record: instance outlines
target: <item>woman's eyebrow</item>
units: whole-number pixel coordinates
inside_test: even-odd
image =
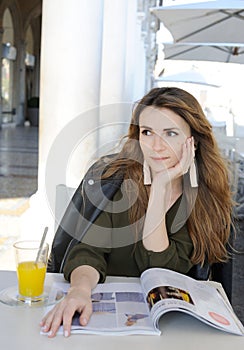
[[[168,127],[170,128],[166,128],[161,131],[179,130],[182,130],[178,127]],[[149,130],[153,130],[154,129],[148,126],[146,126],[142,125],[138,127]]]
[[[181,130],[181,128],[177,127],[169,127],[171,128],[166,128],[162,130],[164,131],[177,130]]]
[[[138,127],[145,129],[152,130],[153,130],[151,127],[142,125]]]

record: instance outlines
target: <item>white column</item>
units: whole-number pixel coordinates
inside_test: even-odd
[[[145,58],[139,55],[140,47],[137,21],[137,0],[105,0],[104,5],[104,19],[103,42],[102,68],[101,91],[100,129],[99,136],[100,155],[101,154],[111,151],[114,143],[127,133],[129,123],[131,115],[132,104],[135,100],[135,96],[138,97],[138,90],[142,90],[137,83],[141,81],[140,73],[145,81],[144,75],[145,71],[139,71],[137,68]]]
[[[139,100],[146,92],[146,59],[145,38],[145,34],[143,30],[143,25],[142,24],[145,18],[145,13],[139,10],[137,13],[136,32],[136,39],[135,46],[134,50],[136,54],[136,64],[135,62],[133,73],[134,71],[134,91],[133,95],[135,101]]]
[[[96,146],[96,138],[92,132],[98,125],[98,110],[100,95],[100,79],[103,18],[103,0],[43,0],[42,23],[40,105],[39,144],[38,192],[32,199],[33,212],[38,213],[41,218],[43,228],[48,223],[43,214],[45,207],[51,205],[51,211],[54,211],[56,185],[60,183],[77,186],[82,177],[83,168],[87,166]]]
[[[96,113],[93,115],[86,115],[86,111],[96,108],[99,104],[101,55],[102,35],[103,13],[103,1],[99,0],[92,1],[88,0],[44,0],[43,4],[41,60],[40,121],[39,185],[42,184],[47,157],[52,146],[53,142],[60,132],[65,132],[64,129],[70,121],[80,116],[81,123],[78,132],[81,137],[87,123],[96,128],[98,121],[98,117]],[[67,143],[68,139],[62,141]],[[60,153],[65,152],[64,148]],[[74,133],[78,130],[73,130]]]

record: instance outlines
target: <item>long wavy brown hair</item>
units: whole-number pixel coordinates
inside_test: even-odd
[[[206,260],[210,263],[225,261],[228,256],[226,249],[231,228],[233,204],[229,174],[227,163],[224,159],[218,147],[210,124],[197,100],[189,93],[181,89],[174,87],[169,87],[165,88],[154,88],[137,103],[134,109],[126,141],[122,149],[111,163],[103,177],[107,178],[123,169],[124,179],[129,179],[133,181],[128,184],[136,183],[139,188],[136,202],[129,208],[129,215],[131,223],[135,223],[146,214],[148,203],[148,186],[145,186],[143,180],[143,167],[142,169],[143,157],[139,143],[139,120],[141,112],[148,106],[152,106],[155,108],[166,108],[171,110],[183,118],[189,125],[191,129],[191,133],[194,137],[196,149],[195,153],[195,157],[198,174],[198,186],[197,190],[191,189],[191,191],[197,191],[194,204],[186,222],[190,236],[192,240],[194,249],[191,259],[194,264],[201,263],[203,264]],[[127,185],[126,192],[129,198],[133,196],[133,186]],[[191,208],[191,196],[188,196],[188,204]]]

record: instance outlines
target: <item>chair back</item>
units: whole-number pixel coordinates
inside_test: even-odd
[[[73,195],[75,191],[75,188],[72,188],[67,186],[63,184],[59,184],[56,186],[56,190],[55,209],[55,231],[60,223],[64,214]]]

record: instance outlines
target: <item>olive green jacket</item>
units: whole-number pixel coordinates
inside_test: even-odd
[[[109,202],[106,208],[98,217],[88,230],[81,243],[76,244],[69,253],[64,266],[64,276],[69,281],[71,272],[77,267],[83,265],[88,265],[94,267],[100,274],[100,282],[104,281],[107,275],[137,277],[145,270],[152,267],[158,267],[171,269],[183,273],[187,273],[193,265],[190,258],[193,250],[193,245],[185,223],[185,200],[182,195],[169,210],[166,215],[166,223],[169,240],[169,247],[165,250],[161,252],[150,251],[145,248],[141,239],[141,233],[135,244],[135,237],[133,228],[129,221],[126,199],[119,190],[114,196],[113,200]]]

